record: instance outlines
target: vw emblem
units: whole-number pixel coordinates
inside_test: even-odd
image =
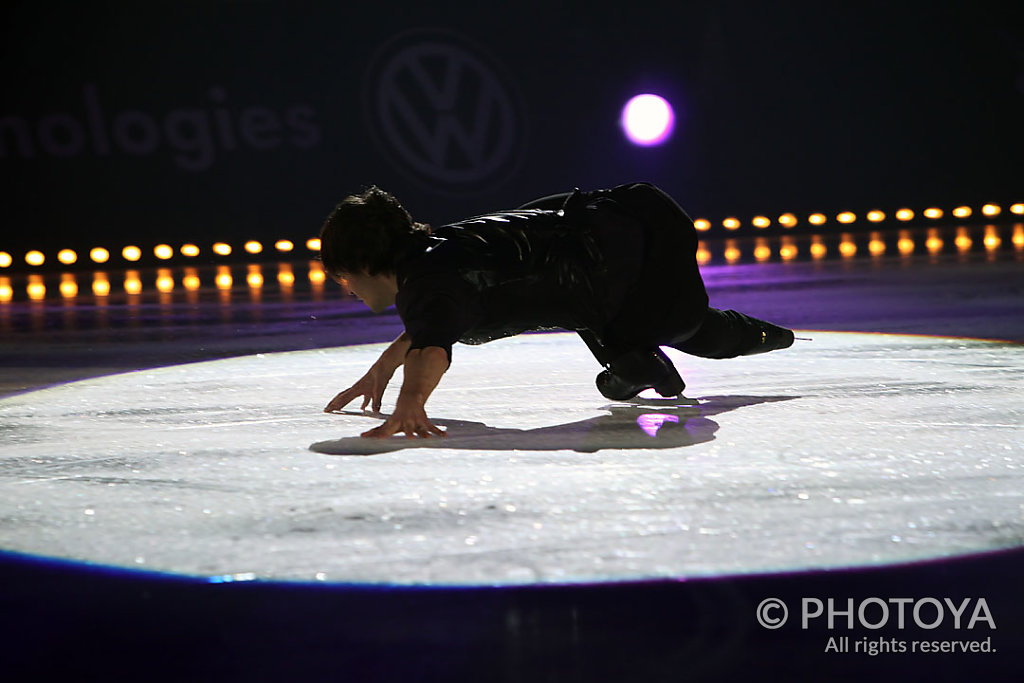
[[[365,100],[369,126],[377,143],[400,170],[431,189],[458,193],[476,191],[494,186],[506,179],[518,165],[523,147],[523,116],[507,79],[500,77],[494,61],[479,48],[457,34],[449,32],[421,30],[400,35],[381,48],[374,57],[367,72]]]

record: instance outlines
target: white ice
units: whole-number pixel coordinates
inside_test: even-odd
[[[1020,345],[945,338],[817,332],[790,350],[720,362],[670,353],[688,384],[686,400],[608,404],[593,387],[597,366],[575,335],[531,335],[475,347],[456,347],[454,364],[428,404],[429,414],[451,434],[444,441],[369,441],[356,435],[381,421],[378,415],[321,413],[323,404],[362,374],[383,347],[378,345],[252,356],[163,368],[82,381],[0,400],[0,548],[95,563],[210,577],[414,584],[507,584],[633,580],[885,564],[1014,546],[1024,543],[1024,449],[1020,403],[1024,351]],[[396,397],[400,372],[385,397],[385,413]]]

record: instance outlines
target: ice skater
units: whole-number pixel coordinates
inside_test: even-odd
[[[326,272],[378,313],[395,304],[405,329],[361,379],[329,401],[324,412],[339,411],[358,397],[379,412],[383,394],[396,369],[404,364],[404,378],[393,414],[362,437],[429,437],[445,434],[429,420],[424,406],[451,363],[454,342],[477,344],[531,330],[563,329],[577,332],[604,369],[596,378],[597,388],[604,397],[622,402],[649,388],[667,397],[680,395],[686,386],[660,345],[705,358],[730,358],[790,347],[794,339],[792,331],[734,311],[712,309],[696,262],[697,235],[691,219],[668,194],[650,183],[632,183],[611,189],[551,195],[515,209],[486,214],[433,229],[414,221],[394,196],[375,187],[344,199],[330,214],[321,229],[321,257]]]

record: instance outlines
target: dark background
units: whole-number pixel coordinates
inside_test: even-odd
[[[184,240],[306,238],[343,195],[374,182],[396,193],[416,217],[436,224],[557,191],[647,178],[668,188],[692,214],[714,219],[765,213],[882,209],[1021,201],[1024,136],[1024,33],[1020,3],[864,2],[575,2],[285,2],[281,0],[209,0],[205,2],[20,2],[0,9],[3,96],[0,100],[1,250]],[[515,150],[496,170],[464,183],[445,182],[410,169],[380,132],[373,94],[387,50],[427,35],[439,36],[486,63],[509,97]],[[163,128],[145,155],[97,142],[86,112],[85,88],[91,86],[103,115],[100,135],[109,136],[116,115],[135,110],[163,126],[171,112],[181,111],[211,130],[225,116],[237,137],[233,145],[214,140],[204,153],[172,149]],[[655,91],[672,100],[680,120],[673,138],[661,148],[635,148],[624,141],[617,120],[628,96]],[[253,106],[272,111],[282,129],[255,136],[263,148],[241,140],[242,120]],[[84,139],[58,126],[54,141],[70,155],[48,154],[39,141],[41,123],[56,114],[78,120]],[[456,119],[466,121],[474,91],[454,104]],[[301,127],[281,124],[298,107]],[[28,131],[29,151],[17,137],[17,125]],[[454,146],[447,161],[459,164],[459,150]]]

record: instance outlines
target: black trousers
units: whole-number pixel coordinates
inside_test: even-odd
[[[638,273],[626,286],[618,310],[602,331],[580,331],[580,335],[603,366],[626,354],[666,345],[692,355],[709,358],[729,358],[742,355],[761,343],[764,322],[735,311],[711,308],[696,259],[697,235],[692,219],[666,192],[648,183],[633,183],[606,190],[584,193],[574,201],[593,211],[586,219],[599,228],[605,222],[616,225],[616,235],[628,234],[620,225],[631,220],[635,223],[634,239],[642,241],[642,252],[632,270]],[[564,193],[537,199],[519,208],[562,209],[573,193]],[[607,256],[614,258],[617,251],[614,242],[606,246]]]

